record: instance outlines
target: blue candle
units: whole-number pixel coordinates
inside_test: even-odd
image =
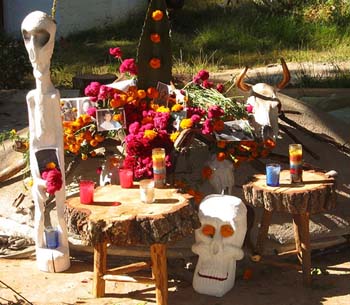
[[[46,228],[45,229],[45,233],[46,247],[50,249],[54,249],[58,248],[59,242],[58,236],[58,232],[57,228],[48,227]]]
[[[271,163],[273,164],[267,164],[266,167],[266,184],[269,186],[279,186],[280,167],[280,165],[275,163]]]

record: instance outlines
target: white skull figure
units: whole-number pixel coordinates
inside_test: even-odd
[[[234,168],[232,163],[228,160],[218,161],[215,154],[208,163],[208,165],[212,170],[213,172],[209,179],[209,183],[213,186],[214,189],[217,194],[221,194],[225,193],[228,194],[232,194],[232,189],[234,185]]]
[[[245,256],[242,247],[247,229],[247,221],[246,216],[247,210],[243,202],[237,197],[226,195],[209,195],[204,198],[199,207],[199,218],[201,223],[201,227],[195,231],[195,243],[192,247],[193,252],[199,255],[193,279],[193,287],[196,292],[221,297],[234,287],[236,267],[236,261],[240,260]]]
[[[237,78],[236,83],[237,87],[243,91],[250,92],[250,95],[247,100],[247,104],[253,106],[254,123],[253,121],[252,124],[255,129],[257,134],[264,139],[269,138],[277,138],[279,129],[278,126],[278,116],[281,110],[281,103],[277,97],[277,91],[284,88],[290,82],[290,73],[284,59],[281,60],[283,71],[283,80],[275,87],[272,86],[265,83],[259,83],[252,86],[245,83],[243,80],[247,72],[248,68],[246,67]]]
[[[53,52],[55,37],[56,25],[53,19],[44,12],[36,11],[26,16],[22,23],[21,29],[24,41],[33,69],[33,73],[36,80],[36,89],[30,91],[27,95],[27,100],[29,123],[29,143],[30,167],[33,180],[32,194],[35,207],[35,227],[36,257],[38,268],[43,271],[52,272],[62,272],[70,267],[69,249],[66,225],[64,219],[65,187],[65,176],[63,140],[63,132],[60,105],[60,96],[59,91],[55,89],[51,81],[50,74],[50,60]],[[46,181],[41,177],[40,166],[45,165],[40,163],[53,161],[41,157],[37,157],[37,152],[51,150],[56,151],[57,164],[62,175],[63,184],[60,190],[54,193],[56,205],[57,219],[58,247],[54,249],[48,249],[48,244],[44,237],[45,221],[45,207],[48,197],[46,190]]]
[[[54,47],[55,39],[56,25],[52,18],[45,13],[40,11],[34,11],[25,17],[22,23],[22,33],[24,41],[34,72],[34,78],[40,78],[43,74],[49,74],[50,62]]]

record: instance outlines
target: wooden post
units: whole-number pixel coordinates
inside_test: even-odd
[[[93,279],[93,296],[97,298],[99,297],[103,297],[105,293],[105,281],[103,278],[106,272],[107,247],[107,243],[108,242],[104,241],[94,245],[94,258]]]
[[[152,263],[152,273],[155,280],[156,300],[157,305],[168,305],[168,282],[167,267],[166,248],[166,244],[152,244],[150,248],[151,259]]]
[[[302,259],[303,281],[304,285],[309,286],[310,286],[311,282],[311,252],[310,245],[309,222],[309,213],[305,213],[303,214],[295,214],[294,213],[293,218],[298,228],[299,236],[300,240],[300,244]]]
[[[264,241],[266,240],[268,233],[269,226],[271,221],[272,213],[272,212],[265,209],[264,208],[260,227],[258,233],[256,245],[255,250],[255,254],[263,255],[264,245]]]
[[[296,250],[296,254],[301,264],[302,264],[301,248],[300,239],[300,235],[298,225],[294,217],[296,215],[293,215],[293,221],[294,235]]]

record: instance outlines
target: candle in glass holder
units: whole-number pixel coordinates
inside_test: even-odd
[[[142,202],[147,203],[152,203],[154,200],[154,181],[151,179],[144,179],[139,182],[140,192],[140,198]]]
[[[279,186],[279,182],[280,172],[281,169],[280,164],[276,163],[268,163],[266,166],[266,184],[269,186],[275,186],[273,187]]]
[[[58,248],[59,244],[58,232],[57,228],[50,227],[46,227],[44,230],[46,245],[47,248],[50,249],[54,249]]]
[[[161,188],[165,186],[166,180],[166,176],[165,155],[165,149],[163,148],[155,148],[153,149],[152,150],[153,172],[154,182],[154,186],[157,188]]]
[[[94,182],[90,180],[81,180],[80,183],[80,202],[83,204],[89,204],[93,203],[94,199]]]
[[[290,171],[291,183],[298,183],[302,182],[302,145],[300,144],[290,144],[289,147],[289,151]]]
[[[133,187],[133,170],[130,168],[119,168],[119,174],[120,184],[122,188],[129,188]]]

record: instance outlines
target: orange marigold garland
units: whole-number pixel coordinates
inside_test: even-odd
[[[152,33],[150,36],[151,41],[154,43],[159,43],[161,40],[160,35],[156,33]]]
[[[163,11],[159,10],[156,10],[152,12],[152,18],[154,21],[158,21],[162,20],[164,15]]]
[[[150,67],[153,69],[159,69],[161,66],[161,62],[159,58],[152,58],[149,63]]]

